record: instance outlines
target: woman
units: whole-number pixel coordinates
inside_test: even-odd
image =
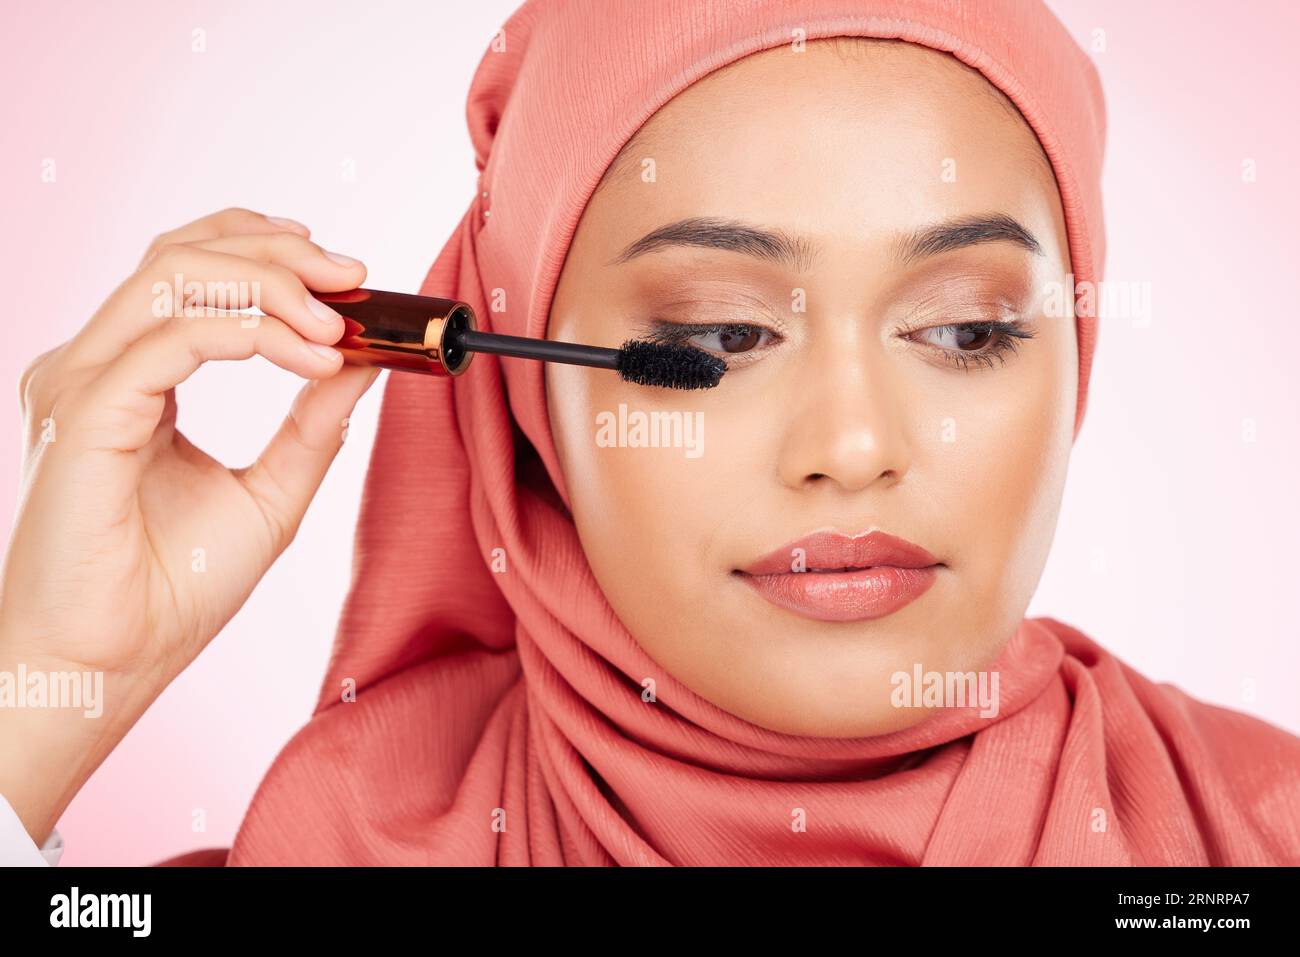
[[[481,188],[420,291],[465,300],[496,331],[614,345],[634,335],[688,342],[727,359],[724,383],[707,394],[642,389],[597,371],[481,357],[461,381],[389,376],[358,533],[355,578],[315,715],[271,766],[230,849],[184,856],[176,864],[1300,864],[1300,738],[1147,680],[1068,625],[1023,617],[1050,547],[1072,442],[1082,422],[1097,321],[1072,295],[1099,280],[1104,251],[1099,185],[1105,114],[1093,67],[1045,8],[1012,1],[973,6],[942,2],[677,2],[526,3],[483,58],[468,101]],[[104,671],[109,719],[98,727],[28,712],[0,728],[16,756],[0,786],[28,833],[43,843],[71,796],[146,706],[228,620],[288,540],[338,446],[337,426],[370,380],[325,350],[342,329],[308,294],[358,286],[365,267],[318,250],[298,225],[237,210],[168,235],[75,340],[34,365],[25,384],[29,417],[60,422],[60,442],[33,451],[4,580],[3,659]],[[204,360],[256,352],[311,379],[287,425],[250,470],[222,470],[173,431],[172,387]],[[141,309],[141,290],[177,270],[208,278],[261,279],[273,320],[242,338],[228,319],[159,322]],[[187,576],[195,541],[233,559]],[[646,421],[677,426],[667,443],[644,442]]]

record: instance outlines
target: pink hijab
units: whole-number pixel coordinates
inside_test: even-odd
[[[1300,864],[1300,740],[1262,721],[1197,702],[1174,687],[1148,681],[1079,632],[1050,618],[1025,619],[1000,656],[1001,710],[993,721],[970,709],[947,709],[901,732],[855,740],[782,735],[748,723],[693,694],[647,656],[608,607],[578,543],[548,423],[541,364],[482,355],[460,380],[389,374],[355,542],[354,578],[315,713],[272,764],[227,855],[229,864],[684,865],[775,864]],[[581,212],[610,161],[647,118],[683,88],[730,62],[765,48],[836,35],[897,38],[947,52],[980,72],[1017,105],[1045,147],[1059,182],[1075,280],[1097,281],[1105,254],[1100,185],[1105,106],[1092,63],[1045,7],[1022,0],[619,0],[530,0],[511,17],[478,68],[468,98],[468,121],[480,174],[478,192],[421,286],[421,293],[465,300],[494,331],[542,337],[555,285]],[[1078,320],[1079,380],[1076,432],[1082,421],[1097,329],[1086,315]],[[645,676],[657,680],[658,702],[640,700]],[[495,289],[506,290],[507,312],[489,311]],[[791,829],[792,809],[806,810],[807,832]],[[489,570],[494,549],[504,549],[506,571]]]

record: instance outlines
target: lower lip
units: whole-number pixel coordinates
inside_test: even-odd
[[[900,609],[921,596],[934,584],[938,565],[917,569],[883,565],[870,568],[836,572],[796,572],[768,575],[743,575],[746,583],[774,605],[816,620],[839,622],[862,621],[884,617]]]

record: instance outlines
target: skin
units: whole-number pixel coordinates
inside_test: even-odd
[[[987,669],[1014,633],[1041,575],[1055,528],[1071,449],[1077,382],[1077,349],[1072,317],[1051,314],[1048,283],[1066,284],[1070,263],[1059,193],[1036,137],[1012,105],[980,75],[945,54],[904,43],[846,39],[764,51],[735,62],[691,86],[652,117],[614,163],[582,216],[552,303],[548,337],[611,346],[646,333],[646,321],[750,323],[769,330],[729,339],[741,352],[728,353],[716,332],[689,340],[729,360],[721,386],[703,393],[637,387],[603,371],[553,364],[545,369],[550,420],[581,543],[611,608],[655,663],[709,702],[760,726],[795,735],[858,737],[898,730],[923,720],[930,711],[891,704],[894,672]],[[776,607],[733,572],[807,533],[827,527],[852,536],[876,527],[922,546],[942,563],[933,587],[910,605],[872,621],[826,622]],[[628,246],[655,229],[689,217],[730,218],[807,239],[807,260],[786,265],[732,250],[668,244],[626,261],[616,261]],[[604,447],[596,441],[598,413],[617,412],[620,402],[633,411],[703,413],[703,454],[689,459],[682,448]],[[1010,216],[1037,240],[1038,252],[999,238],[899,261],[898,243],[943,220],[994,215]],[[1000,358],[963,368],[952,354],[991,345],[990,337],[959,337],[951,326],[1011,316],[1033,334]]]

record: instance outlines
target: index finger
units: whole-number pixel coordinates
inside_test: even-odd
[[[311,234],[308,227],[292,219],[268,216],[242,207],[231,207],[208,215],[177,228],[157,235],[151,242],[140,262],[141,267],[150,261],[162,248],[172,245],[210,240],[228,236],[260,234],[288,231],[306,238]]]

